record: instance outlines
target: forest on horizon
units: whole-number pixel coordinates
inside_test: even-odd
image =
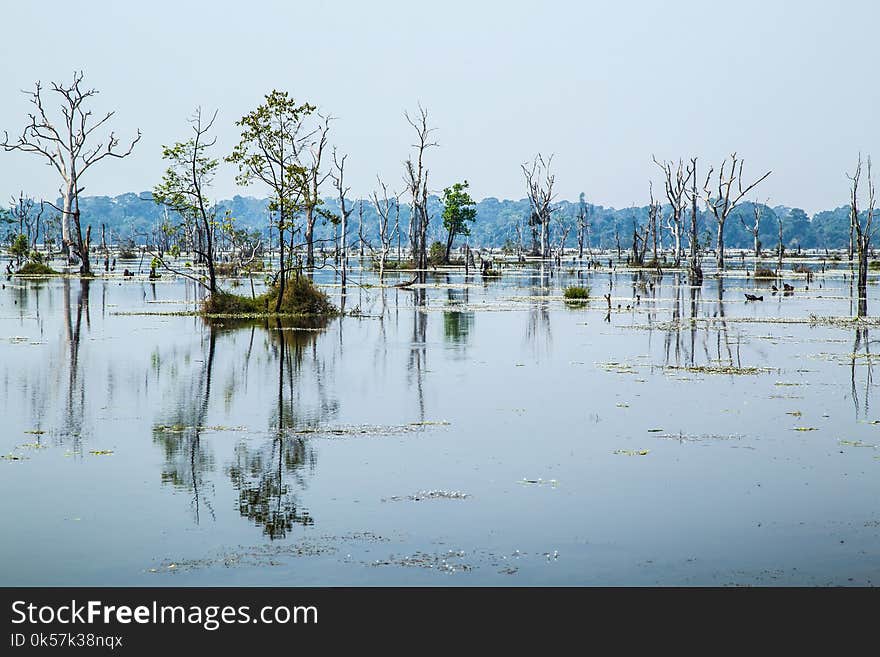
[[[803,209],[784,206],[762,206],[759,237],[764,249],[774,249],[778,241],[778,221],[782,221],[785,249],[839,249],[848,247],[850,231],[850,208],[846,205],[808,215]],[[166,218],[164,208],[153,201],[151,191],[114,196],[84,196],[80,198],[83,225],[91,224],[96,234],[104,224],[113,242],[132,241],[141,244],[148,242]],[[474,247],[499,247],[518,244],[520,227],[524,244],[529,242],[528,218],[530,211],[529,199],[512,200],[489,197],[476,202],[476,221],[471,225],[470,245]],[[583,200],[587,207],[590,247],[602,249],[616,249],[619,235],[621,249],[629,249],[634,221],[641,227],[647,223],[649,206],[618,208],[608,207]],[[228,214],[234,218],[236,228],[267,235],[268,198],[236,195],[217,202],[217,217]],[[754,222],[753,203],[744,201],[733,210],[725,228],[726,247],[748,249],[754,245],[750,229]],[[364,237],[369,240],[378,240],[378,215],[371,200],[354,200],[349,231],[349,245],[357,242],[361,208]],[[565,225],[575,226],[579,201],[562,200],[555,203],[550,231],[552,244],[558,245]],[[446,232],[441,218],[442,204],[439,196],[431,195],[428,204],[432,219],[427,232],[431,240],[445,240]],[[702,208],[699,213],[699,238],[701,247],[714,247],[717,225],[709,212]],[[50,235],[60,221],[48,203],[43,218]],[[316,225],[316,238],[331,238],[336,227],[325,221]],[[410,209],[407,204],[401,202],[399,218],[405,244]],[[338,213],[337,199],[326,198],[323,205],[330,213]],[[11,215],[7,214],[3,237],[16,232]],[[565,246],[571,248],[577,245],[576,229],[568,233]],[[667,230],[661,230],[664,246],[671,247],[671,239]]]

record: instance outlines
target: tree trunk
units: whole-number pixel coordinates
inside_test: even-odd
[[[717,242],[716,251],[717,269],[719,273],[723,271],[724,267],[724,221],[722,220],[718,222]]]
[[[314,229],[315,221],[314,208],[310,207],[306,207],[305,226],[305,234],[307,254],[306,259],[306,264],[309,269],[314,268]]]
[[[347,247],[346,243],[347,227],[347,214],[343,206],[342,210],[341,225],[341,251],[340,255],[341,259],[341,281],[343,292],[345,288],[347,279]]]
[[[548,257],[549,245],[549,217],[543,217],[541,223],[541,229],[540,233],[541,245],[540,247],[541,251],[541,257],[544,258]]]
[[[857,287],[858,298],[857,311],[857,317],[865,317],[867,314],[867,283],[868,261],[868,245],[859,240],[858,247],[858,264]]]
[[[71,264],[71,219],[75,186],[72,179],[67,181],[63,191],[63,210],[61,218],[62,244],[62,252],[67,261],[68,266]]]
[[[449,265],[451,251],[455,236],[455,232],[451,228],[448,235],[445,256],[445,263]]]

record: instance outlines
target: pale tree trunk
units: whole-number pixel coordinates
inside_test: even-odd
[[[315,215],[313,207],[307,207],[305,215],[305,236],[307,252],[306,259],[307,267],[310,269],[314,267],[314,244],[313,237],[314,233]]]
[[[541,244],[541,257],[545,258],[549,256],[549,217],[543,217],[541,224],[541,230],[540,234]]]
[[[63,209],[61,219],[62,241],[62,252],[67,261],[67,265],[71,265],[71,221],[74,192],[74,184],[72,180],[67,180],[63,192]]]

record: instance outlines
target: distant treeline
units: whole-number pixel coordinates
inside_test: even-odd
[[[801,209],[782,206],[764,207],[760,221],[759,238],[764,249],[773,249],[778,244],[780,219],[783,227],[783,241],[786,249],[844,249],[849,243],[849,206],[843,205],[835,209],[818,212],[811,217]],[[133,240],[137,243],[149,242],[166,219],[165,210],[154,203],[150,191],[139,194],[129,193],[114,197],[100,196],[80,197],[83,226],[91,223],[94,236],[100,233],[101,224],[105,224],[109,239],[115,242]],[[522,242],[527,249],[532,241],[528,221],[530,209],[528,200],[502,200],[490,197],[477,202],[477,220],[471,228],[470,244],[475,247],[498,247],[518,244],[522,234]],[[632,242],[633,222],[642,227],[648,219],[648,206],[617,209],[587,202],[590,245],[595,248],[616,248],[618,235],[622,249],[630,248]],[[238,196],[218,203],[218,218],[227,211],[234,217],[237,228],[267,234],[268,199]],[[728,248],[753,248],[753,235],[744,226],[754,224],[753,204],[744,202],[735,209],[725,225],[725,243]],[[371,202],[354,201],[354,211],[349,219],[348,244],[357,243],[361,209],[365,239],[378,242],[378,215]],[[574,247],[577,243],[576,215],[579,207],[578,202],[561,201],[556,203],[551,226],[551,244],[558,246],[563,227],[567,222],[571,227],[565,246]],[[428,202],[432,218],[428,234],[430,239],[444,240],[445,236],[441,218],[442,208],[439,197],[431,197]],[[712,217],[700,212],[699,239],[701,246],[714,246],[716,223]],[[401,243],[406,247],[410,207],[401,204],[400,211]],[[331,238],[335,227],[326,222],[316,230],[318,240]],[[670,249],[673,241],[666,230],[664,213],[663,246]],[[326,199],[324,208],[334,213],[338,212],[336,200]]]

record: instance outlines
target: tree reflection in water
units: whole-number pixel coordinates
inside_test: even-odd
[[[474,323],[475,315],[473,311],[468,310],[469,296],[469,290],[466,286],[462,289],[456,289],[449,287],[447,291],[447,309],[443,311],[443,318],[444,338],[449,345],[455,348],[462,357],[466,355],[466,349]],[[447,283],[452,282],[447,274]]]
[[[213,505],[208,497],[214,492],[208,477],[215,468],[215,457],[201,438],[207,424],[218,339],[223,333],[249,329],[251,334],[243,365],[237,373],[238,377],[247,377],[253,351],[254,333],[259,329],[268,332],[269,364],[277,378],[277,394],[271,405],[269,424],[272,436],[269,440],[242,439],[236,446],[232,460],[224,469],[229,481],[237,492],[237,509],[241,515],[262,528],[264,534],[272,539],[283,538],[296,525],[310,525],[315,522],[307,510],[301,509],[296,492],[306,485],[304,473],[315,468],[315,455],[306,442],[296,431],[317,426],[325,418],[338,410],[338,404],[331,396],[323,376],[324,367],[316,350],[317,335],[328,325],[326,320],[282,318],[268,320],[208,322],[207,338],[202,345],[204,351],[201,369],[184,384],[188,386],[177,398],[185,401],[154,427],[154,441],[163,447],[165,458],[162,474],[163,483],[189,491],[196,524],[200,522],[202,505],[214,516]],[[319,400],[317,408],[305,413],[297,380],[301,369],[307,361],[313,366],[315,376],[308,379],[317,386]]]
[[[870,391],[873,381],[871,344],[877,340],[870,341],[868,327],[857,327],[855,333],[853,349],[851,356],[851,394],[854,406],[856,421],[861,415],[864,420],[869,419],[869,409]],[[864,362],[864,391],[863,404],[860,409],[858,377],[858,362]]]
[[[296,375],[300,370],[309,350],[315,362],[321,414],[326,411],[335,412],[336,404],[329,399],[315,349],[318,331],[326,327],[327,322],[320,320],[285,320],[276,318],[261,325],[268,331],[278,365],[277,397],[271,423],[275,435],[268,444],[262,443],[255,447],[247,441],[241,441],[236,447],[234,461],[227,469],[227,473],[238,494],[238,507],[239,513],[261,527],[270,539],[284,538],[294,525],[310,525],[315,522],[308,511],[300,508],[296,491],[305,486],[304,469],[314,470],[315,456],[304,440],[293,432],[309,424],[314,428],[321,418],[313,416],[304,422],[298,415],[300,405],[296,402]]]

